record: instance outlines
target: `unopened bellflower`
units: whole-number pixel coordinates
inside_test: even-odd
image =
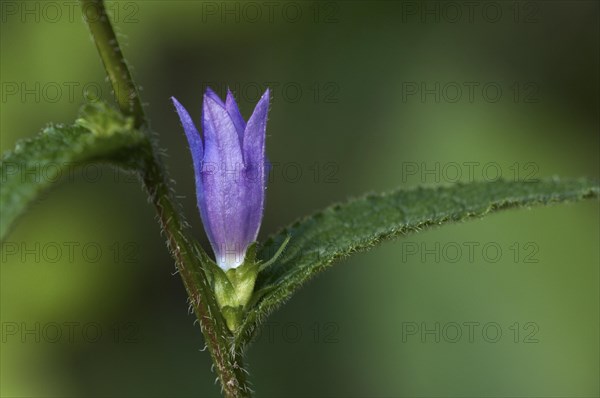
[[[173,96],[172,99],[186,134],[193,160],[198,205],[205,230],[215,254],[217,265],[225,271],[236,268],[243,264],[248,247],[256,240],[263,214],[267,174],[266,169],[265,141],[267,117],[269,105],[269,90],[267,89],[260,99],[247,123],[242,117],[232,93],[228,90],[224,103],[214,91],[207,89],[203,99],[201,124],[202,128],[202,136],[198,131],[189,113]]]

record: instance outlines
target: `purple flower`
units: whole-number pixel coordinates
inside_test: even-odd
[[[261,97],[247,123],[243,119],[233,96],[229,89],[224,103],[213,90],[207,89],[203,100],[202,123],[203,136],[201,137],[186,109],[172,96],[172,99],[184,129],[191,151],[195,173],[197,201],[204,227],[214,251],[217,264],[224,270],[235,268],[243,263],[248,246],[256,240],[263,214],[267,172],[265,149],[266,126],[269,103],[269,89]]]

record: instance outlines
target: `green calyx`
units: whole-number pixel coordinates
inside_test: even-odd
[[[225,271],[212,261],[208,261],[210,268],[208,272],[217,302],[228,327],[231,331],[235,331],[241,323],[250,303],[254,303],[259,299],[260,292],[254,292],[255,282],[259,272],[273,264],[278,257],[282,254],[285,247],[289,241],[289,236],[283,243],[279,249],[271,259],[265,262],[257,261],[256,256],[258,242],[254,242],[248,247],[244,261],[240,266]]]

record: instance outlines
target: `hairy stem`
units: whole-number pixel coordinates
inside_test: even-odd
[[[177,265],[178,271],[184,283],[189,299],[204,335],[205,342],[211,354],[215,368],[221,383],[223,392],[226,397],[242,397],[249,396],[251,391],[247,383],[241,356],[237,355],[232,348],[233,337],[227,326],[218,306],[212,289],[203,270],[202,261],[209,261],[206,254],[185,235],[179,213],[172,199],[171,191],[164,181],[162,169],[151,152],[146,158],[147,159],[142,178],[157,211],[162,228],[167,237],[167,243]]]
[[[205,342],[209,350],[225,397],[240,397],[249,396],[251,391],[247,383],[241,355],[232,345],[233,337],[222,316],[210,285],[204,272],[202,262],[209,260],[205,252],[184,234],[184,221],[167,182],[166,173],[149,138],[142,154],[142,164],[140,164],[140,173],[146,189],[156,209],[161,226],[167,238],[167,243],[172,254],[204,336]],[[95,42],[114,91],[115,96],[121,110],[124,114],[134,117],[136,128],[148,127],[139,96],[121,51],[102,0],[81,0],[82,10]]]

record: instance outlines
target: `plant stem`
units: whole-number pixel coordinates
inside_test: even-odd
[[[203,270],[203,261],[209,261],[205,252],[185,235],[183,218],[167,183],[166,172],[149,138],[142,153],[141,176],[147,191],[156,209],[161,226],[167,238],[167,244],[175,260],[178,271],[183,281],[192,306],[197,317],[224,393],[225,397],[242,397],[249,396],[251,391],[246,380],[241,353],[233,347],[233,336],[227,327],[218,306],[212,289]],[[82,10],[95,42],[114,91],[116,99],[122,112],[127,115],[134,117],[136,128],[148,128],[148,123],[145,117],[139,96],[121,51],[102,0],[81,0]]]
[[[177,265],[178,271],[182,278],[188,295],[204,336],[205,342],[211,354],[215,368],[221,383],[223,392],[226,397],[244,397],[249,396],[251,391],[247,383],[241,355],[237,354],[232,348],[233,337],[227,326],[218,306],[212,289],[203,270],[202,261],[210,261],[201,248],[195,247],[183,230],[179,214],[171,197],[171,191],[164,181],[162,169],[152,153],[149,152],[143,174],[143,181],[156,208],[162,228],[167,237],[167,243]]]
[[[134,117],[136,129],[144,126],[146,121],[137,89],[133,81],[125,60],[123,56],[115,34],[106,11],[103,0],[80,0],[82,9],[83,16],[92,34],[93,38],[114,91],[115,98],[118,103],[119,107],[124,114]]]

